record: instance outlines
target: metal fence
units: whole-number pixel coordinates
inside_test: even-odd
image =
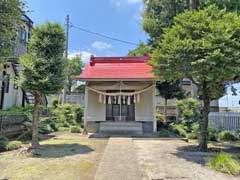
[[[210,113],[209,114],[209,123],[210,127],[214,128],[218,130],[223,130],[236,131],[240,131],[240,113],[238,112],[212,112]]]
[[[83,108],[84,106],[84,94],[73,94],[71,95],[67,95],[66,97],[66,101],[67,103],[81,105]]]

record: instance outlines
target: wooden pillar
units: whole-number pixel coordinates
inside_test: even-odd
[[[157,128],[156,113],[156,82],[153,82],[152,94],[153,108],[153,117],[154,115],[153,124],[153,132],[157,132]]]
[[[87,131],[87,120],[88,106],[88,91],[87,87],[88,83],[86,81],[85,88],[84,103],[84,130]]]

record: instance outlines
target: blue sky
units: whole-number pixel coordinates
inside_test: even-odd
[[[70,14],[70,22],[75,25],[92,31],[100,33],[120,39],[136,43],[142,42],[146,42],[147,36],[141,28],[141,12],[143,8],[142,0],[26,0],[29,11],[30,9],[29,17],[33,20],[35,25],[39,25],[47,21],[59,22],[64,26],[66,15]],[[77,54],[82,54],[83,61],[87,62],[91,54],[98,56],[123,56],[127,55],[128,51],[135,48],[135,46],[121,43],[86,33],[73,28],[71,28],[69,35],[69,57],[74,56]],[[230,90],[228,90],[228,94],[219,100],[220,106],[239,106],[240,96],[232,96]],[[240,93],[240,84],[234,85]]]
[[[147,37],[141,28],[141,13],[143,5],[141,0],[26,0],[28,7],[30,11],[29,16],[33,20],[35,25],[41,24],[47,21],[54,21],[62,23],[63,25],[67,14],[70,14],[70,22],[75,25],[96,32],[100,33],[120,39],[136,43],[142,42],[146,41]],[[69,48],[70,56],[81,53],[84,61],[87,61],[90,54],[93,54],[97,56],[125,56],[130,49],[134,49],[135,46],[122,43],[103,38],[80,31],[71,27],[69,35]]]

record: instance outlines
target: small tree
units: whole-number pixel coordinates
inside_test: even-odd
[[[178,121],[187,126],[189,130],[190,129],[192,124],[196,122],[199,122],[200,116],[201,116],[200,111],[200,103],[197,99],[191,98],[186,98],[188,99],[178,100],[177,103],[178,113],[179,117]]]
[[[24,90],[32,93],[34,97],[35,102],[34,103],[33,118],[32,125],[32,149],[39,147],[38,138],[38,132],[39,110],[40,106],[43,95],[55,93],[62,89],[64,80],[64,76],[63,72],[64,64],[63,54],[64,50],[64,31],[60,24],[54,23],[47,23],[45,24],[34,28],[32,36],[29,45],[29,49],[28,53],[20,57],[20,64],[24,67],[24,71],[20,73],[20,75],[17,81],[18,81],[19,86],[23,88]]]
[[[67,69],[66,71],[68,79],[68,85],[67,83],[68,89],[68,91],[71,95],[71,89],[72,87],[76,82],[74,78],[74,76],[78,75],[82,72],[83,64],[81,60],[81,56],[76,56],[76,57],[69,59],[68,58],[67,65]]]
[[[128,56],[148,56],[146,55],[150,54],[151,50],[151,46],[148,45],[143,43],[140,43],[138,47],[135,49],[131,50],[128,52]]]
[[[180,83],[180,81],[173,81],[169,82],[167,81],[163,81],[161,82],[157,82],[156,87],[159,93],[164,99],[164,120],[166,124],[167,118],[167,107],[168,99],[172,99],[175,98],[179,99],[184,97],[184,91],[181,86]]]
[[[0,60],[3,60],[5,56],[6,57],[10,55],[11,55],[15,42],[15,40],[18,28],[17,24],[21,24],[21,18],[23,14],[24,3],[22,1],[18,0],[1,0],[0,3]]]
[[[214,6],[211,6],[203,10],[197,11],[189,11],[176,17],[173,27],[166,29],[161,43],[161,47],[155,50],[153,54],[153,60],[152,64],[154,68],[155,75],[161,78],[169,80],[188,78],[198,87],[198,93],[199,97],[203,102],[203,117],[200,122],[200,133],[199,144],[200,150],[205,151],[207,148],[207,139],[208,117],[210,109],[210,101],[219,98],[223,95],[226,83],[234,79],[240,72],[240,55],[239,51],[240,47],[240,17],[235,13],[229,13],[224,10],[220,10]]]

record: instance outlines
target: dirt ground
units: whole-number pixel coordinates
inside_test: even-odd
[[[31,157],[27,154],[20,153],[20,150],[12,151],[8,152],[0,153],[0,180],[4,179],[5,180],[93,180],[98,165],[103,153],[108,140],[106,139],[101,139],[89,138],[76,134],[63,132],[59,132],[54,134],[51,134],[53,137],[47,140],[41,142],[41,148],[34,157]]]
[[[213,155],[213,153],[205,153],[190,151],[188,150],[190,144],[180,140],[139,140],[135,139],[134,144],[137,152],[140,168],[140,170],[144,180],[166,180],[170,179],[179,180],[187,179],[192,180],[239,180],[240,177],[235,177],[209,169],[206,165],[207,158]]]

